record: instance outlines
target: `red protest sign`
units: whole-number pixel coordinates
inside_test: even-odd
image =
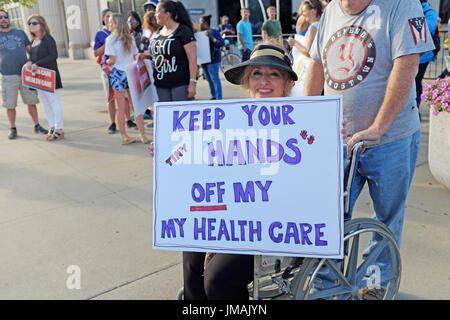
[[[140,91],[141,91],[145,90],[151,83],[150,76],[147,68],[144,62],[137,62],[138,72],[139,73]]]
[[[38,66],[34,72],[32,72],[26,68],[25,64],[22,70],[22,83],[26,86],[34,89],[41,90],[48,92],[55,92],[55,81],[56,75],[55,71],[48,69],[39,67]]]

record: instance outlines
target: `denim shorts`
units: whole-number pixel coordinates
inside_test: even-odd
[[[119,92],[125,91],[129,89],[129,87],[127,79],[126,72],[115,68],[113,67],[112,72],[111,70],[110,78],[111,86],[114,91]]]

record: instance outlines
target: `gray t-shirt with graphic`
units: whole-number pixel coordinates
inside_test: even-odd
[[[400,0],[373,0],[364,11],[357,15],[351,15],[344,12],[340,5],[340,1],[332,1],[327,7],[321,19],[316,37],[310,52],[311,58],[323,65],[325,80],[324,89],[326,95],[343,95],[344,115],[347,121],[347,131],[350,136],[357,132],[368,128],[373,122],[383,101],[389,76],[392,69],[394,59],[406,55],[430,51],[434,49],[433,41],[425,21],[420,1]],[[416,92],[414,83],[407,102],[400,114],[381,139],[380,144],[392,142],[409,136],[421,128],[415,101]]]
[[[16,29],[12,29],[8,32],[0,32],[0,73],[3,75],[20,75],[22,67],[27,61],[27,56],[26,47],[31,44],[28,38],[24,31]]]

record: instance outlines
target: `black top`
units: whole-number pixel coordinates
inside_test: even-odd
[[[149,46],[149,50],[153,60],[154,66],[154,71],[155,87],[170,88],[184,85],[188,85],[190,80],[189,63],[184,47],[188,43],[195,41],[194,33],[187,27],[181,24],[180,24],[174,32],[168,36],[164,36],[159,33],[161,29],[160,29],[152,40]]]
[[[32,44],[30,51],[30,59],[32,63],[37,65],[37,66],[45,68],[56,71],[56,78],[55,89],[59,89],[63,87],[60,75],[58,68],[57,61],[58,55],[56,43],[54,39],[51,35],[47,34],[42,39],[40,44],[34,47]]]

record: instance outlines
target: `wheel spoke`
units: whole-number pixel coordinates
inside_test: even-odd
[[[318,291],[308,296],[308,299],[311,300],[319,299],[323,299],[331,297],[344,295],[350,293],[350,289],[343,287],[345,286],[338,286],[340,287],[335,287],[323,290]]]
[[[352,288],[352,286],[348,281],[346,277],[341,273],[331,261],[327,260],[326,259],[325,263],[330,269],[338,278],[342,283],[343,285],[350,289]]]
[[[348,263],[346,272],[346,276],[349,282],[354,285],[356,283],[357,265],[358,260],[359,242],[359,234],[358,234],[353,237],[351,251],[348,259]]]
[[[383,241],[379,242],[375,248],[370,253],[368,257],[361,265],[358,269],[356,280],[358,284],[365,275],[369,266],[374,265],[376,260],[388,243],[388,239],[383,239]]]

